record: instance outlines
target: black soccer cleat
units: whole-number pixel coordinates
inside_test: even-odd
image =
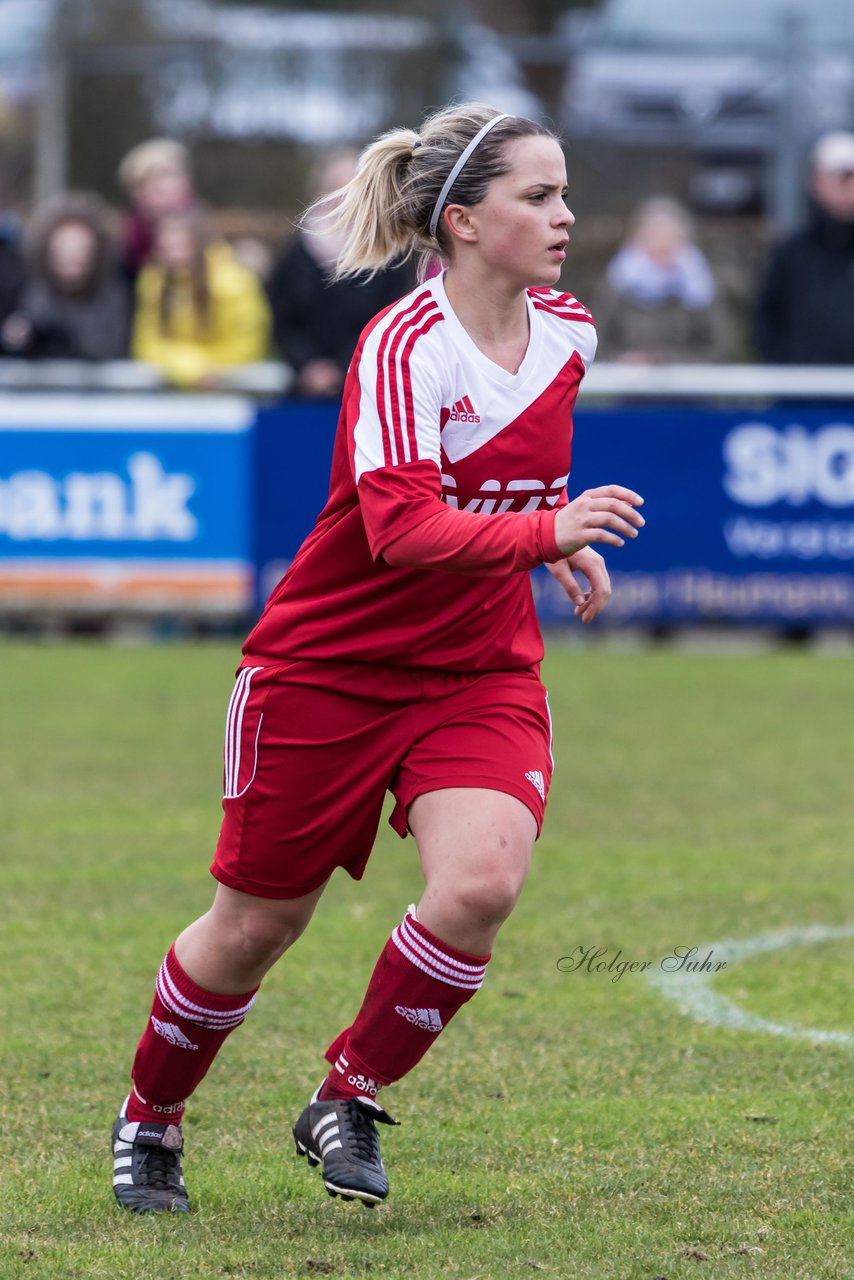
[[[126,1118],[127,1099],[113,1127],[112,1143],[114,1159],[114,1193],[120,1205],[134,1212],[190,1212],[190,1207],[182,1173],[181,1158],[183,1142],[180,1126],[161,1122],[131,1122]]]
[[[360,1199],[366,1207],[372,1207],[386,1198],[389,1188],[384,1166],[380,1153],[376,1122],[393,1125],[398,1123],[375,1101],[365,1096],[348,1099],[318,1100],[319,1088],[293,1127],[297,1155],[306,1157],[312,1167],[322,1164],[323,1182],[329,1194],[347,1200]]]

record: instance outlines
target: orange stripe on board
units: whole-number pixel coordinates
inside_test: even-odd
[[[243,608],[251,602],[251,579],[247,572],[217,572],[202,576],[194,575],[143,573],[98,574],[45,572],[38,573],[31,570],[17,572],[0,570],[0,610],[4,603],[27,601],[37,602],[52,601],[96,602],[105,604],[140,603],[149,600],[167,601],[178,606],[183,603],[211,600],[219,608],[227,606]]]

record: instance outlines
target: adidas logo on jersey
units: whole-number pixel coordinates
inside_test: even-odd
[[[420,1029],[432,1032],[438,1032],[444,1027],[438,1009],[415,1009],[396,1005],[395,1012],[405,1018],[405,1020]]]
[[[545,791],[544,776],[542,772],[538,770],[528,771],[525,774],[526,779],[534,786],[543,801],[545,801]]]
[[[164,1038],[172,1045],[191,1050],[198,1050],[199,1046],[191,1041],[176,1024],[161,1021],[152,1015],[151,1022],[156,1033]]]
[[[449,421],[457,421],[475,423],[480,423],[481,417],[475,411],[469,396],[465,395],[453,405],[449,415]]]

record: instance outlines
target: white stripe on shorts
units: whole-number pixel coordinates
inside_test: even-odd
[[[555,761],[553,751],[554,738],[553,731],[553,722],[550,708],[548,691],[544,689],[545,695],[545,707],[548,719],[549,727],[549,755],[552,768],[552,772],[554,772],[555,766]]]
[[[245,668],[238,672],[228,708],[224,749],[224,798],[236,798],[241,760],[242,731],[244,712],[249,696],[252,677],[255,673],[264,668]],[[256,750],[260,725],[260,719],[255,742]]]

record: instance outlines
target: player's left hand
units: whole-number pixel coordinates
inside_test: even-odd
[[[568,558],[546,566],[549,571],[562,586],[575,606],[575,614],[584,623],[590,623],[607,606],[611,596],[610,579],[602,556],[590,547],[584,547]],[[573,570],[582,573],[590,586],[586,592],[575,576]]]

